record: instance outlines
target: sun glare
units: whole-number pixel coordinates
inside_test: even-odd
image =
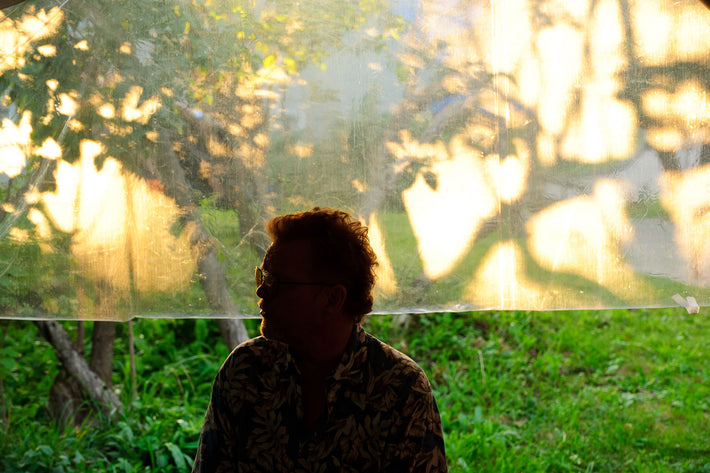
[[[132,288],[139,291],[159,291],[176,290],[188,284],[195,266],[187,235],[183,232],[177,237],[172,234],[172,229],[180,214],[175,202],[133,174],[125,172],[119,162],[109,156],[104,159],[101,169],[97,169],[95,162],[106,151],[100,143],[84,139],[81,145],[81,157],[74,165],[61,160],[55,172],[56,190],[42,195],[47,212],[55,226],[62,231],[73,234],[72,251],[84,272],[96,281],[103,281],[122,293]]]
[[[485,178],[483,163],[478,152],[465,146],[462,140],[453,140],[449,154],[444,147],[442,151],[446,154],[436,156],[431,172],[436,178],[435,190],[426,180],[422,174],[418,175],[413,185],[404,191],[402,196],[418,246],[419,255],[422,260],[424,271],[428,278],[436,279],[448,274],[468,251],[482,223],[497,212],[497,205],[494,195]]]
[[[143,125],[147,124],[153,114],[157,112],[161,105],[159,99],[155,97],[148,98],[138,107],[141,95],[143,92],[143,88],[139,86],[132,86],[125,96],[122,103],[122,115],[124,120],[128,122],[137,122]]]
[[[705,286],[710,284],[710,192],[710,165],[705,165],[699,168],[682,173],[672,172],[665,173],[662,178],[662,203],[671,216],[675,227],[675,238],[682,256],[690,269],[690,279],[697,284]]]
[[[368,228],[368,233],[371,245],[377,257],[376,280],[375,293],[376,297],[383,297],[391,296],[397,293],[398,287],[393,267],[386,250],[384,236],[380,228],[377,215],[372,213],[368,222],[363,222]]]
[[[32,129],[31,120],[32,114],[28,111],[23,114],[18,126],[7,118],[3,119],[0,128],[0,173],[4,173],[7,177],[12,178],[17,177],[22,172],[26,165],[27,159],[26,152],[31,144],[31,135]]]

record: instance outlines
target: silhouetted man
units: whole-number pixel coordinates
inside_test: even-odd
[[[368,334],[359,326],[363,316],[371,311],[376,257],[370,246],[366,228],[344,211],[317,207],[310,211],[284,215],[267,222],[267,230],[273,241],[255,275],[262,319],[260,336],[236,347],[217,373],[192,472],[447,472],[440,416],[427,377],[414,361]]]

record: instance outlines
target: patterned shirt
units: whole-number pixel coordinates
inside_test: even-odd
[[[244,342],[231,353],[217,374],[201,434],[192,473],[223,472],[295,472],[319,473],[342,472],[447,472],[440,416],[428,379],[421,368],[408,357],[378,340],[356,325],[340,363],[326,382],[327,408],[311,430],[304,429],[299,370],[289,347],[282,343],[260,337]]]

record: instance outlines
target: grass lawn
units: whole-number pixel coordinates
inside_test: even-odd
[[[404,330],[386,319],[373,321],[372,330],[421,362],[435,387],[443,421],[451,471],[529,472],[546,471],[654,471],[710,471],[710,370],[708,366],[710,325],[707,313],[691,316],[680,310],[621,310],[613,311],[513,312],[446,314],[410,318]]]
[[[710,472],[710,320],[706,309],[696,316],[677,309],[600,311],[439,313],[402,317],[373,316],[366,321],[367,330],[415,358],[430,376],[441,412],[451,472],[704,472]],[[95,472],[189,471],[213,377],[227,352],[213,323],[206,320],[135,320],[139,399],[131,400],[125,324],[120,324],[113,380],[128,408],[125,414],[100,426],[86,425],[59,430],[45,411],[49,388],[58,368],[51,347],[39,339],[33,324],[20,321],[0,321],[0,372],[3,389],[3,419],[0,425],[0,471]]]

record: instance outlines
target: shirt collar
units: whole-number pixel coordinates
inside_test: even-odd
[[[339,384],[344,383],[357,384],[361,383],[363,378],[362,367],[365,363],[367,359],[366,339],[367,335],[363,328],[358,324],[354,324],[351,335],[344,352],[338,365],[330,378],[334,382]]]

